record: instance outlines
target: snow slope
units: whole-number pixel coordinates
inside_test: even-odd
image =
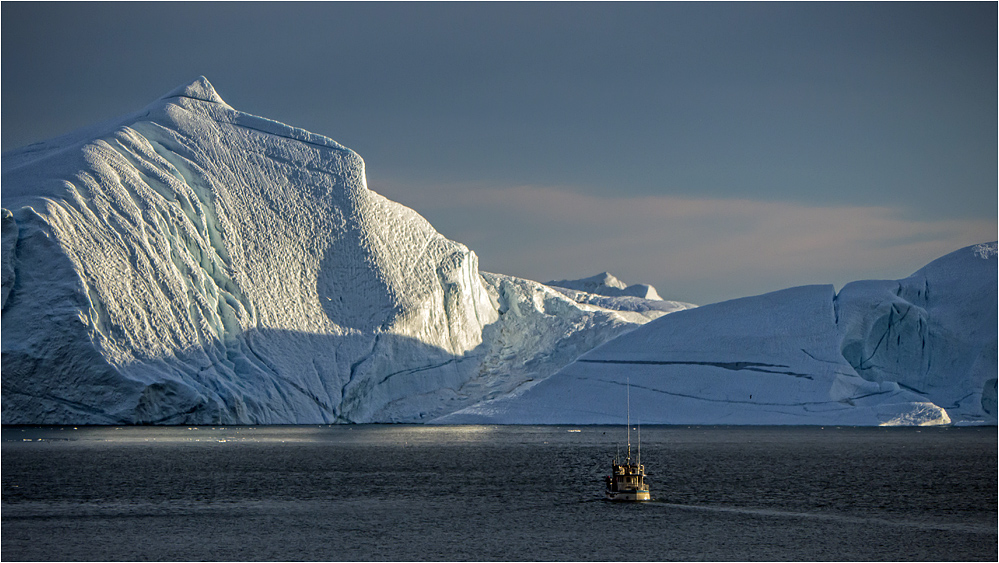
[[[203,77],[131,115],[3,155],[2,368],[3,422],[39,424],[202,423],[296,423],[416,421],[513,391],[549,375],[585,351],[661,313],[641,314],[577,302],[539,283],[479,273],[476,254],[439,234],[418,214],[367,189],[362,158],[331,139],[232,109]]]
[[[997,323],[997,274],[996,243],[965,248],[935,261],[904,280],[854,282],[835,294],[832,286],[805,286],[681,311],[652,322],[588,352],[551,377],[523,393],[487,401],[438,419],[437,423],[469,423],[616,424],[624,422],[629,382],[632,420],[665,424],[829,424],[862,425],[965,424],[996,423]]]

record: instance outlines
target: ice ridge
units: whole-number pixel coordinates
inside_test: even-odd
[[[196,80],[189,84],[179,86],[160,98],[162,100],[183,97],[222,105],[226,107],[230,107],[218,94],[205,76],[199,76]]]

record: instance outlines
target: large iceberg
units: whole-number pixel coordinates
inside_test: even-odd
[[[662,307],[580,303],[540,283],[479,272],[475,253],[439,234],[418,214],[367,189],[362,158],[331,139],[232,109],[203,77],[130,115],[3,155],[2,230],[2,419],[4,423],[54,424],[121,424],[403,422],[424,420],[528,386],[543,379],[589,349],[666,312]]]
[[[632,420],[650,424],[817,424],[874,425],[995,424],[997,420],[997,271],[996,243],[968,247],[936,260],[904,280],[853,282],[836,294],[832,286],[805,286],[680,311],[651,322],[586,353],[548,379],[524,391],[480,403],[438,419],[436,423],[468,423],[611,424],[625,421],[629,394]]]

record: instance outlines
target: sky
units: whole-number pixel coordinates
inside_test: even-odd
[[[482,270],[543,281],[587,277],[607,270],[628,283],[652,283],[664,298],[703,304],[806,284],[904,278],[932,260],[964,246],[998,239],[997,3],[241,3],[5,3],[0,4],[2,149],[6,151],[140,109],[176,87],[205,75],[225,101],[237,109],[331,137],[364,157],[369,188],[418,211],[443,234],[475,250]]]

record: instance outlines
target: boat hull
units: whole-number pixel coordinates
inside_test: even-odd
[[[620,502],[636,502],[651,501],[651,496],[649,490],[638,490],[636,491],[606,491],[606,499],[611,501]]]

